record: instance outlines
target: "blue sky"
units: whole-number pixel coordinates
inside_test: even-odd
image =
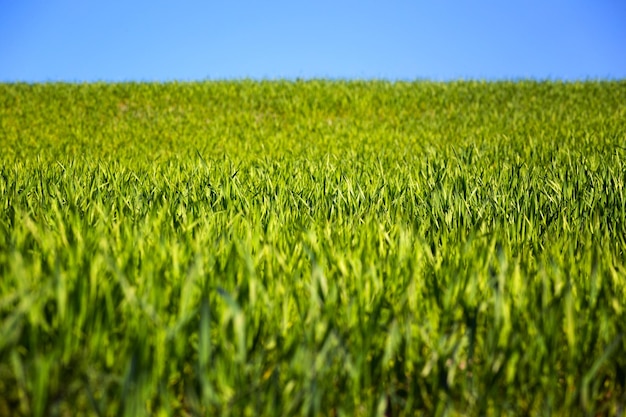
[[[526,0],[358,1],[327,0],[305,1],[180,1],[0,0],[0,82],[85,81],[151,81],[260,78],[434,79],[515,79],[524,78],[573,80],[595,78],[626,78],[626,0]]]

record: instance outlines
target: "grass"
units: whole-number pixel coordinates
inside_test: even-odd
[[[154,84],[0,84],[0,415],[226,415],[368,416],[373,415],[620,415],[626,405],[626,89],[625,81],[549,82],[336,82],[316,80],[257,82],[250,81]]]

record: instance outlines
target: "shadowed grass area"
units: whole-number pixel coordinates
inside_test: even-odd
[[[617,415],[626,407],[626,82],[568,82],[336,82],[316,80],[257,82],[248,81],[175,84],[0,84],[0,415],[320,415]]]

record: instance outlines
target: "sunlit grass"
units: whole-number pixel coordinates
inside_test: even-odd
[[[610,415],[622,413],[626,404],[626,82],[387,83],[383,82],[237,82],[174,84],[0,84],[0,415],[348,415]]]

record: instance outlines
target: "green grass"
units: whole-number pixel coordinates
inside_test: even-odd
[[[626,81],[551,82],[419,82],[241,81],[178,84],[0,84],[0,416],[139,415],[310,416],[429,415],[618,415],[626,408]]]

